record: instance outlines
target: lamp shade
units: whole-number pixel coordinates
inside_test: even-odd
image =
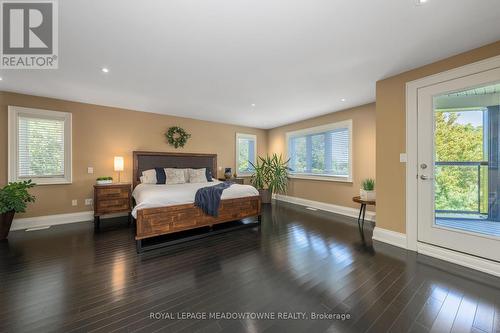
[[[121,156],[115,156],[114,159],[114,171],[119,171],[117,172],[124,171],[124,158]]]

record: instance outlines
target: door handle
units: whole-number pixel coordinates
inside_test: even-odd
[[[423,173],[420,177],[420,179],[424,180],[428,180],[432,179],[432,178],[426,175],[423,175]]]

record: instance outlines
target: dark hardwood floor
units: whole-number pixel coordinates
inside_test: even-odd
[[[271,208],[265,207],[261,229],[244,229],[138,255],[135,251],[132,228],[127,226],[127,220],[103,221],[101,233],[94,234],[91,223],[70,224],[32,232],[17,231],[11,233],[8,243],[0,243],[0,332],[111,332],[115,331],[168,332],[324,332],[500,332],[500,279],[384,244],[375,243],[373,251],[360,245],[356,225],[331,214],[306,210],[302,207],[281,203]],[[246,315],[240,319],[156,319],[151,316],[207,315],[216,313]],[[350,316],[348,320],[311,320],[314,313]],[[284,313],[291,314],[304,313],[307,320],[276,318]],[[276,319],[253,319],[252,315],[275,315]],[[371,239],[371,231],[367,230],[367,239]]]

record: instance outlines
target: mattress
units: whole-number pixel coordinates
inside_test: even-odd
[[[148,184],[139,184],[134,190],[132,195],[137,203],[132,212],[133,217],[136,218],[138,210],[148,208],[164,207],[169,206],[194,203],[195,195],[198,189],[204,187],[213,186],[222,182],[215,180],[213,182],[207,183],[190,183],[166,185]],[[249,185],[233,184],[222,192],[221,200],[260,195],[254,187]]]

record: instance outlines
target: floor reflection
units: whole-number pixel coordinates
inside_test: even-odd
[[[115,297],[115,299],[119,299],[120,296],[123,296],[124,289],[126,281],[126,265],[123,261],[123,253],[118,252],[115,256],[112,266],[111,275],[112,273],[111,282],[111,289]]]

